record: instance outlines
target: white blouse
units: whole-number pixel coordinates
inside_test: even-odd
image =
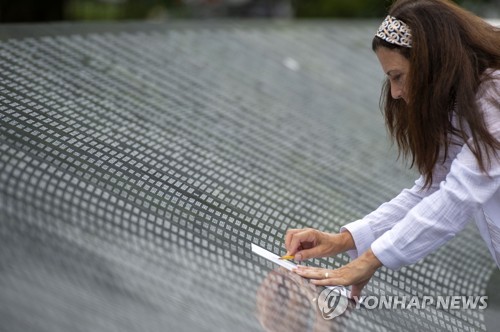
[[[500,267],[500,150],[497,158],[492,158],[487,176],[481,171],[474,155],[465,142],[454,136],[453,140],[459,144],[451,144],[445,162],[436,164],[433,174],[433,182],[430,188],[423,190],[424,178],[420,177],[412,188],[403,190],[399,195],[362,219],[343,226],[340,231],[349,231],[353,237],[356,249],[347,252],[353,259],[370,248],[383,265],[395,270],[418,261],[444,244],[464,228],[469,220],[474,216],[480,233],[496,263]],[[500,141],[500,69],[493,72],[494,79],[482,84],[477,95],[478,104],[488,129],[496,139]]]

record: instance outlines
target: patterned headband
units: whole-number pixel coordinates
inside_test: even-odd
[[[400,20],[392,16],[388,15],[377,30],[376,36],[390,43],[405,47],[411,48],[412,42],[411,30],[407,24]]]

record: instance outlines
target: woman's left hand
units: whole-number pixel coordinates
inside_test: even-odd
[[[326,286],[334,286],[338,285],[347,286],[352,285],[351,292],[352,297],[360,298],[362,289],[369,281],[377,269],[383,265],[374,254],[370,248],[365,253],[346,265],[335,270],[330,270],[321,268],[298,266],[294,271],[303,277],[313,279],[311,282],[317,285]]]

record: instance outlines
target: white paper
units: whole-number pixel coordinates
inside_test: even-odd
[[[252,243],[251,242],[252,251],[257,254],[264,258],[276,264],[281,266],[290,271],[295,268],[298,266],[294,263],[287,260],[280,259],[280,256],[277,255],[259,246]],[[345,290],[345,294],[343,293],[341,294],[349,298],[352,298],[350,290],[346,289]],[[334,286],[323,286],[330,289],[334,289]]]
[[[257,254],[269,260],[274,263],[279,265],[290,271],[298,266],[294,263],[287,260],[279,259],[280,257],[265,249],[259,246],[252,243],[251,245],[252,247],[252,251]]]

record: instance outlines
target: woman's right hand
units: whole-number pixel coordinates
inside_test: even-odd
[[[294,260],[300,261],[312,258],[322,257],[335,255],[355,247],[351,234],[347,231],[336,234],[323,232],[310,228],[303,229],[291,229],[286,232],[285,242],[285,246],[287,250],[287,255],[293,255],[295,256]]]

